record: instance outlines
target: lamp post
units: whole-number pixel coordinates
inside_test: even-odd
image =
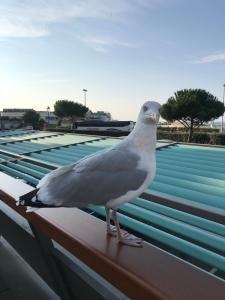
[[[84,95],[84,104],[86,107],[86,95],[88,90],[87,89],[83,89]]]
[[[49,127],[49,121],[50,107],[48,105],[46,109],[47,109],[47,127]]]
[[[224,113],[223,112],[222,118],[221,131],[222,134],[223,132],[224,118]],[[222,86],[224,87],[223,94],[223,105],[224,107],[225,95],[225,84]]]

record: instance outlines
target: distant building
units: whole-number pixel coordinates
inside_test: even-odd
[[[0,118],[0,130],[15,129],[22,127],[22,120],[21,120],[17,118],[7,119],[7,116],[6,119],[2,118]]]
[[[111,114],[109,112],[99,111],[92,113],[94,112],[88,111],[85,116],[85,120],[89,120],[104,121],[111,121],[112,117],[111,119]]]
[[[10,129],[17,128],[23,126],[22,118],[26,112],[34,110],[30,108],[6,108],[1,112],[0,113],[2,121],[0,123],[0,128],[5,129]],[[50,125],[56,125],[58,120],[54,112],[50,111],[36,111],[45,122],[46,123]]]
[[[76,122],[76,128],[77,130],[88,131],[99,131],[118,132],[124,132],[122,131],[128,132],[132,131],[134,127],[134,122],[132,121],[112,121],[92,120],[87,120],[85,121],[80,121]]]
[[[178,121],[175,121],[168,126],[170,127],[183,128],[185,128],[185,126]]]
[[[177,128],[186,128],[185,126],[178,121],[175,121],[171,123],[169,122],[160,122],[158,123],[158,127],[162,127]],[[203,123],[199,128],[215,128],[219,127],[219,125],[215,123],[215,124],[212,122],[205,122],[207,123]]]
[[[53,113],[55,112],[49,111],[50,112],[46,111],[38,111],[36,112],[40,115],[41,119],[42,119],[47,123],[51,125],[56,125],[58,120],[57,116]]]
[[[11,119],[22,119],[23,115],[27,112],[33,110],[31,109],[26,109],[10,108],[11,109],[7,108],[5,109],[3,109],[1,116],[4,117]]]

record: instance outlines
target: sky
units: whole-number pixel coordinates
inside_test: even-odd
[[[146,101],[151,100],[157,101],[163,104],[178,90],[186,88],[200,88],[205,89],[222,101],[225,73],[225,0],[219,0],[34,0],[8,0],[0,2],[0,111],[4,108],[32,108],[38,110],[46,110],[47,105],[53,110],[55,101],[59,99],[66,99],[84,103],[83,88],[87,89],[87,106],[93,111],[102,110],[110,112],[114,119],[127,120],[135,120],[142,104]]]

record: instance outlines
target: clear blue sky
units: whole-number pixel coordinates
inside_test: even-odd
[[[141,104],[147,100],[156,100],[163,104],[177,89],[190,88],[204,88],[222,100],[223,85],[225,81],[225,1],[221,0],[39,0],[8,0],[0,2],[0,109],[8,107],[31,107],[38,110],[45,110],[48,104],[53,110],[54,102],[58,99],[68,99],[83,102],[83,88],[88,89],[87,104],[93,111],[98,110],[110,111],[115,119],[135,119]]]

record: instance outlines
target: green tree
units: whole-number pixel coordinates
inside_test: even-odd
[[[25,125],[28,125],[33,126],[34,129],[39,129],[39,127],[40,115],[34,110],[29,110],[31,111],[27,111],[23,116],[23,120]]]
[[[205,122],[208,122],[218,118],[224,113],[225,109],[224,105],[214,96],[208,92],[204,90],[200,89],[185,89],[176,92],[173,96],[168,99],[167,103],[162,106],[160,110],[161,116],[166,120],[170,122],[179,121],[183,125],[189,130],[189,134],[188,141],[190,142],[192,141],[193,133],[194,128],[198,128],[200,126]]]
[[[38,127],[41,131],[42,130],[45,128],[45,124],[46,124],[44,119],[40,118],[38,122]],[[47,127],[47,129],[48,129],[48,128]]]
[[[56,100],[54,107],[54,111],[55,115],[59,117],[60,119],[66,117],[70,117],[72,122],[73,122],[79,118],[82,118],[88,110],[89,109],[85,106],[79,103],[67,100],[58,100],[57,102]]]

